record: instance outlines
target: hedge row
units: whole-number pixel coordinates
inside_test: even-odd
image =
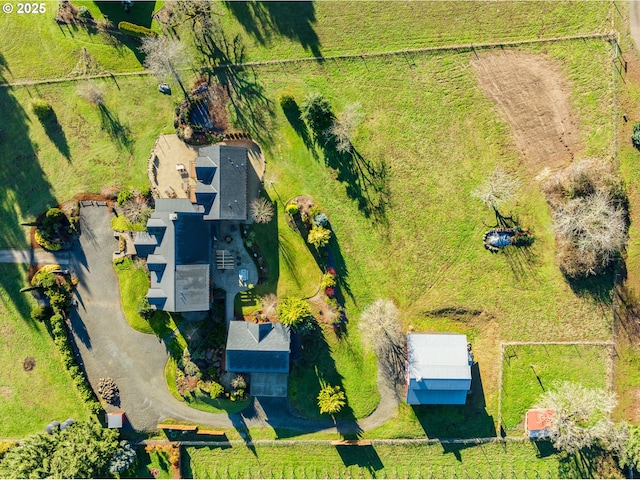
[[[135,24],[126,21],[122,21],[118,23],[118,29],[125,33],[143,37],[150,36],[155,36],[156,32],[146,27]]]
[[[50,318],[51,332],[55,343],[60,353],[64,365],[71,376],[73,381],[77,388],[80,396],[92,413],[98,415],[103,411],[101,404],[97,400],[91,387],[84,374],[78,365],[74,356],[73,351],[69,342],[67,331],[65,327],[64,320],[61,314],[55,314]]]

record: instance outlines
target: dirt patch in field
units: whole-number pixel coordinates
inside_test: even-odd
[[[0,397],[10,397],[12,394],[13,393],[11,388],[7,386],[0,386]]]
[[[546,167],[553,169],[562,167],[579,155],[583,149],[579,141],[578,120],[569,103],[569,83],[557,65],[544,56],[506,51],[508,52],[482,52],[472,60],[471,64],[481,89],[496,105],[499,112],[510,124],[517,148],[521,151],[526,165],[535,176]]]

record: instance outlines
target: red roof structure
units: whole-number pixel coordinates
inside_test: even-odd
[[[549,435],[550,419],[553,418],[554,413],[554,409],[531,409],[526,412],[525,429],[529,438],[537,438],[546,437]]]

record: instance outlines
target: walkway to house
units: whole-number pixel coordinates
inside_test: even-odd
[[[39,265],[52,264],[69,265],[69,251],[55,252],[49,252],[41,248],[30,250],[0,250],[0,263],[19,263]]]
[[[249,408],[238,414],[214,414],[193,409],[173,397],[167,388],[164,375],[168,355],[164,342],[155,336],[134,331],[127,323],[122,314],[118,282],[112,266],[112,252],[118,247],[110,226],[110,215],[106,207],[82,207],[80,217],[82,234],[73,249],[70,267],[80,280],[77,290],[78,307],[70,316],[74,341],[91,384],[96,389],[100,377],[112,377],[120,389],[121,405],[108,407],[109,411],[124,410],[132,428],[139,430],[151,430],[164,419],[169,418],[221,428],[238,428],[269,426],[308,432],[320,431],[348,433],[374,428],[385,422],[396,410],[397,400],[390,389],[380,384],[382,400],[376,411],[369,417],[358,422],[341,422],[335,425],[330,421],[313,421],[296,417],[284,399],[255,398]]]

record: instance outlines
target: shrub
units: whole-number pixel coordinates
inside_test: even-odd
[[[38,229],[35,230],[34,237],[36,242],[42,247],[47,250],[52,251],[59,251],[62,247],[61,243],[56,242],[46,239]]]
[[[118,29],[122,31],[123,33],[143,37],[155,36],[156,34],[154,31],[146,27],[135,24],[126,21],[122,21],[118,23]]]
[[[231,386],[235,389],[246,389],[247,386],[245,378],[241,375],[237,375],[231,382]]]
[[[50,117],[53,113],[53,109],[50,103],[46,100],[42,98],[37,98],[31,101],[31,107],[33,112],[40,120],[44,120]]]
[[[318,249],[327,245],[331,238],[331,231],[323,227],[316,227],[314,226],[309,233],[307,240],[309,244],[311,244]]]
[[[133,193],[129,190],[121,190],[118,195],[117,200],[118,207],[123,205],[127,202],[133,199],[134,197]]]
[[[50,318],[52,313],[52,309],[47,306],[35,306],[31,311],[30,315],[33,320],[40,321],[44,321]]]
[[[94,105],[104,105],[104,90],[101,85],[94,82],[88,82],[79,85],[77,89],[78,95],[85,100]]]
[[[212,398],[216,398],[221,397],[224,393],[224,387],[220,384],[216,382],[212,381],[210,384],[209,390],[209,394]]]
[[[152,317],[156,310],[151,306],[147,298],[141,299],[137,307],[137,311],[140,316],[148,321]]]
[[[280,92],[278,100],[281,108],[285,111],[297,108],[297,105],[294,97],[290,93],[284,92]]]
[[[79,6],[78,9],[78,17],[84,20],[85,21],[93,19],[91,12],[90,12],[86,6]]]
[[[191,376],[197,376],[201,375],[201,372],[199,368],[194,362],[190,361],[185,361],[183,369],[186,375]]]
[[[635,148],[640,149],[640,122],[637,122],[633,127],[633,133],[631,137],[632,141],[633,144]]]
[[[346,403],[346,397],[340,386],[333,386],[324,384],[321,389],[317,398],[320,411],[321,414],[327,413],[331,415],[339,413]]]
[[[313,93],[306,96],[301,106],[301,118],[307,123],[317,139],[322,138],[325,133],[331,126],[334,120],[334,116],[331,110],[331,106],[324,96],[318,93]]]
[[[329,273],[325,273],[322,277],[320,287],[323,291],[327,289],[327,288],[334,287],[336,284],[335,276],[333,274]]]
[[[253,220],[257,223],[261,223],[265,224],[270,222],[273,218],[274,212],[273,204],[265,198],[259,198],[252,201],[250,205],[250,209]]]
[[[306,300],[294,298],[283,298],[278,305],[278,313],[280,321],[283,325],[292,327],[293,328],[297,328],[307,321],[309,321],[312,316],[310,306]]]
[[[319,213],[313,217],[313,223],[315,226],[320,227],[328,228],[329,224],[329,221],[327,216],[323,213]]]
[[[285,209],[285,213],[290,214],[288,215],[294,216],[299,213],[299,208],[297,204],[298,203],[290,203],[286,205]]]

